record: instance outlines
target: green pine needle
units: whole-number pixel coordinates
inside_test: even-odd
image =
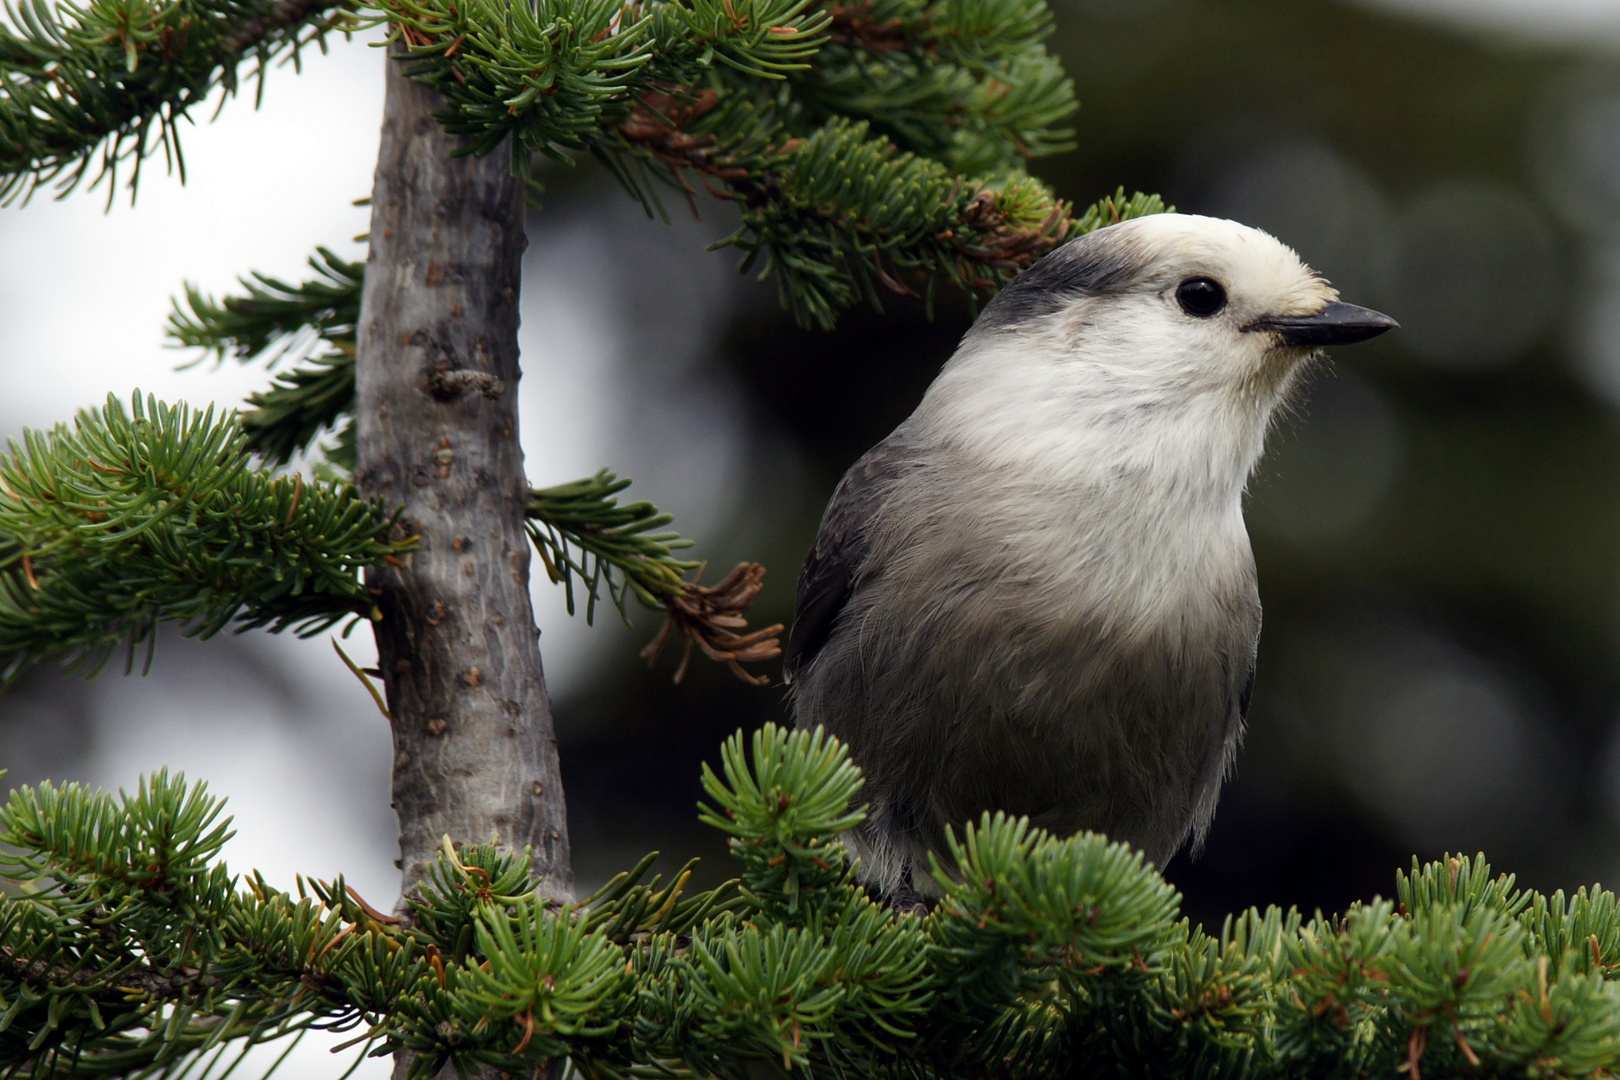
[[[592,477],[548,488],[530,490],[525,524],[551,581],[564,586],[568,613],[576,612],[576,583],[584,593],[586,621],[594,621],[595,605],[605,592],[628,626],[627,601],[633,597],[652,609],[683,592],[687,575],[701,564],[675,558],[672,552],[692,546],[693,542],[663,528],[674,519],[646,500],[622,505],[615,496],[632,484],[604,468]]]
[[[903,149],[938,160],[960,175],[991,175],[1021,166],[1022,161],[1072,148],[1071,131],[1066,127],[1077,109],[1072,83],[1042,44],[1051,31],[1051,11],[1043,0],[868,0],[835,8],[830,43],[820,51],[813,69],[794,79],[795,91],[803,97],[808,115],[821,122],[836,116],[864,120]]]
[[[1620,987],[1614,950],[1620,915],[1614,895],[1595,888],[1570,896],[1522,891],[1476,856],[1418,865],[1396,881],[1402,905],[1377,899],[1332,918],[1249,909],[1210,934],[1180,916],[1177,893],[1131,848],[1088,833],[1064,840],[1000,814],[967,828],[936,880],[944,895],[931,915],[899,914],[858,887],[838,834],[859,822],[860,775],[837,739],[770,726],[726,742],[720,771],[705,770],[703,820],[725,832],[743,878],[709,892],[687,894],[691,863],[668,882],[648,875],[654,855],[574,905],[545,899],[530,878],[528,853],[446,843],[411,903],[411,924],[381,913],[342,881],[300,880],[296,897],[270,887],[257,873],[235,879],[217,858],[231,825],[203,788],[162,772],[118,797],[72,785],[17,788],[0,809],[0,873],[21,888],[0,895],[0,1068],[18,1077],[172,1076],[314,1027],[347,1031],[363,1051],[413,1053],[412,1077],[485,1068],[522,1076],[561,1056],[590,1080],[661,1076],[741,1080],[764,1069],[848,1080],[956,1080],[1093,1075],[1231,1077],[1235,1080],[1391,1076],[1607,1077],[1620,1067]]]
[[[48,432],[27,431],[0,461],[0,674],[9,679],[46,657],[95,670],[120,646],[150,645],[159,623],[176,622],[188,636],[208,637],[230,625],[314,634],[344,619],[372,614],[375,608],[359,577],[361,569],[409,548],[389,538],[395,521],[380,505],[362,500],[348,486],[275,475],[252,467],[243,432],[234,415],[218,417],[135,395],[127,408],[115,398]]]
[[[295,285],[258,272],[240,280],[246,294],[214,299],[188,283],[183,300],[175,299],[166,332],[173,347],[202,350],[202,360],[266,361],[271,368],[286,358],[299,365],[278,375],[270,389],[252,395],[242,419],[249,449],[274,464],[285,464],[325,433],[345,427],[354,410],[354,359],[365,263],[345,260],[322,246],[308,261],[317,276]],[[336,465],[352,468],[352,435],[339,434],[338,449]]]
[[[316,277],[295,285],[258,272],[239,280],[246,294],[215,299],[187,283],[184,301],[175,299],[166,332],[174,347],[203,349],[203,359],[249,361],[266,360],[272,365],[289,356],[300,361],[316,354],[320,345],[344,354],[353,355],[365,262],[346,260],[322,246],[307,260]]]
[[[195,108],[222,86],[228,95],[239,90],[243,60],[253,61],[247,79],[257,81],[260,94],[268,65],[281,58],[297,59],[301,47],[313,41],[324,47],[324,35],[345,21],[342,0],[178,0],[169,4],[139,0],[89,0],[83,6],[46,0],[6,0],[6,18],[0,22],[0,205],[31,195],[39,187],[52,184],[63,194],[86,181],[106,184],[110,204],[123,169],[133,197],[143,159],[161,150],[170,168],[185,177],[179,130]]]

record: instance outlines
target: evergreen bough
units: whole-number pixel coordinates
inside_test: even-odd
[[[246,1049],[320,1029],[348,1032],[356,1055],[414,1051],[413,1078],[487,1065],[519,1076],[563,1056],[582,1077],[1030,1077],[1106,1075],[1228,1077],[1601,1077],[1620,1067],[1620,904],[1601,888],[1543,896],[1493,873],[1482,857],[1450,857],[1397,875],[1396,899],[1357,904],[1340,916],[1250,909],[1210,934],[1180,915],[1178,894],[1135,851],[1092,834],[1059,839],[999,813],[966,829],[934,875],[945,894],[929,915],[899,914],[858,887],[839,834],[861,821],[859,772],[834,738],[772,727],[727,740],[719,772],[704,768],[702,821],[725,832],[740,878],[708,892],[689,893],[690,863],[668,880],[648,876],[652,855],[581,902],[543,899],[522,856],[446,843],[405,920],[380,913],[341,880],[300,879],[295,894],[229,872],[217,858],[230,826],[206,788],[160,772],[118,796],[73,785],[17,788],[0,813],[0,872],[20,887],[0,900],[0,1062],[17,1077],[218,1076]]]
[[[347,484],[274,474],[255,466],[236,418],[169,405],[135,394],[127,408],[116,398],[48,432],[27,431],[0,461],[0,674],[9,680],[39,660],[51,658],[95,669],[120,645],[151,644],[158,623],[178,622],[190,636],[208,637],[234,622],[238,628],[294,629],[307,636],[375,609],[358,576],[362,568],[410,550],[410,538],[393,539],[395,519],[383,506],[360,499]]]
[[[1051,29],[1045,0],[893,0],[829,7],[803,0],[542,0],[517,6],[493,0],[92,0],[82,7],[23,0],[0,28],[0,201],[28,195],[44,183],[69,191],[87,176],[112,188],[126,163],[134,185],[142,159],[159,147],[183,173],[178,125],[214,88],[236,91],[239,64],[252,58],[261,81],[268,63],[336,30],[384,22],[410,73],[445,96],[441,121],[477,154],[508,146],[515,170],[527,174],[533,152],[568,161],[574,152],[595,155],[651,208],[659,201],[647,178],[658,174],[690,197],[695,181],[739,206],[743,226],[727,240],[779,273],[783,299],[802,321],[828,324],[840,308],[884,290],[905,294],[940,277],[980,293],[994,288],[1068,235],[1070,208],[1022,170],[1027,159],[1070,146],[1065,124],[1076,108],[1071,83],[1041,43]]]

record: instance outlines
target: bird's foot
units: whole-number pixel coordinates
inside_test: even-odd
[[[890,899],[891,907],[897,915],[913,915],[919,918],[923,918],[930,914],[932,907],[931,902],[926,898],[914,893],[908,894],[897,894]]]
[[[914,915],[920,918],[925,917],[931,912],[933,906],[930,900],[915,889],[909,864],[902,871],[901,879],[894,891],[889,897],[890,905],[897,915]]]

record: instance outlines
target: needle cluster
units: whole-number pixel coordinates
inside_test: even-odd
[[[765,274],[780,270],[781,297],[801,322],[828,325],[840,309],[881,293],[927,292],[941,278],[982,296],[1068,235],[1071,208],[1025,172],[1027,161],[1071,146],[1067,124],[1076,108],[1071,82],[1043,46],[1052,18],[1043,0],[863,0],[850,4],[787,0],[545,0],[517,6],[490,0],[95,0],[83,6],[23,0],[0,26],[0,200],[27,195],[46,182],[68,190],[89,177],[113,190],[121,167],[134,184],[142,159],[159,149],[183,175],[178,126],[217,87],[234,93],[245,61],[261,79],[268,64],[335,29],[384,22],[406,70],[444,95],[440,121],[475,154],[506,147],[521,174],[536,152],[567,161],[587,152],[603,161],[650,209],[658,206],[655,176],[691,199],[700,187],[737,205],[743,224],[728,240]]]
[[[701,188],[738,206],[743,225],[721,244],[737,246],[767,274],[778,270],[782,300],[803,324],[829,325],[839,310],[884,291],[908,295],[940,277],[977,294],[992,290],[1067,236],[1071,209],[1023,170],[1028,159],[1070,147],[1066,124],[1076,108],[1071,83],[1042,45],[1052,18],[1043,0],[889,0],[842,5],[795,0],[699,0],[625,5],[613,0],[547,0],[515,11],[493,0],[377,0],[407,53],[407,71],[444,94],[446,130],[469,137],[471,152],[490,152],[510,138],[515,167],[525,169],[531,152],[566,159],[573,150],[594,153],[651,209],[659,205],[651,178],[665,179],[689,199]]]
[[[270,389],[250,395],[241,419],[249,448],[272,464],[285,465],[327,432],[336,433],[335,443],[325,448],[328,459],[348,472],[353,464],[354,368],[364,262],[345,260],[323,246],[308,261],[316,277],[295,284],[257,272],[240,280],[245,294],[215,298],[188,283],[183,301],[175,300],[166,330],[173,346],[201,350],[203,360],[265,361],[272,369],[285,359],[297,365],[292,370],[279,372]]]
[[[946,895],[929,915],[897,914],[856,886],[839,833],[861,821],[860,775],[836,739],[770,727],[726,742],[719,771],[705,770],[702,820],[725,833],[741,877],[713,891],[689,893],[691,863],[668,880],[647,877],[653,855],[578,904],[543,899],[522,854],[447,844],[402,919],[379,912],[341,881],[299,881],[297,896],[228,872],[216,858],[230,826],[204,788],[161,773],[118,797],[72,785],[17,789],[0,813],[0,872],[23,888],[0,899],[0,1068],[15,1077],[218,1076],[243,1049],[320,1028],[351,1031],[356,1054],[413,1051],[413,1077],[486,1065],[519,1076],[563,1056],[582,1077],[1029,1077],[1113,1075],[1228,1077],[1605,1077],[1620,1066],[1620,904],[1602,889],[1540,895],[1493,874],[1482,858],[1451,857],[1396,876],[1396,899],[1359,904],[1337,917],[1251,909],[1211,934],[1180,916],[1178,894],[1133,850],[1091,834],[1061,840],[1001,814],[964,830],[949,865],[935,868]]]
[[[344,23],[346,16],[339,0],[91,0],[83,5],[50,3],[46,0],[7,0],[0,28],[0,205],[29,196],[41,185],[53,185],[63,194],[87,180],[107,185],[109,202],[116,191],[119,171],[126,168],[132,193],[144,158],[160,150],[172,168],[185,175],[178,127],[217,89],[234,96],[242,81],[241,66],[251,63],[247,79],[261,81],[269,65],[279,59],[297,60],[300,49]]]
[[[208,637],[229,626],[315,634],[345,619],[370,616],[375,608],[359,577],[362,567],[408,552],[411,542],[390,539],[395,516],[378,504],[360,499],[347,484],[274,474],[256,465],[235,416],[170,405],[135,394],[127,407],[116,398],[48,431],[26,431],[0,459],[0,676],[9,679],[45,658],[95,670],[122,646],[133,664],[138,645],[151,645],[159,623],[178,623],[188,636]]]

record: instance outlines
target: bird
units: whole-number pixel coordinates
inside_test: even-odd
[[[1061,837],[1089,830],[1132,845],[1160,870],[1188,841],[1201,850],[1247,722],[1262,618],[1256,571],[1241,502],[1270,427],[1324,347],[1366,341],[1399,325],[1386,314],[1340,301],[1338,292],[1273,235],[1230,220],[1171,212],[1125,220],[1063,243],[1012,280],[982,311],[908,418],[851,466],[833,493],[803,568],[783,666],[796,726],[822,729],[841,740],[865,778],[866,819],[847,836],[862,881],[903,907],[939,896],[928,856],[949,867],[947,833],[1001,810]]]

